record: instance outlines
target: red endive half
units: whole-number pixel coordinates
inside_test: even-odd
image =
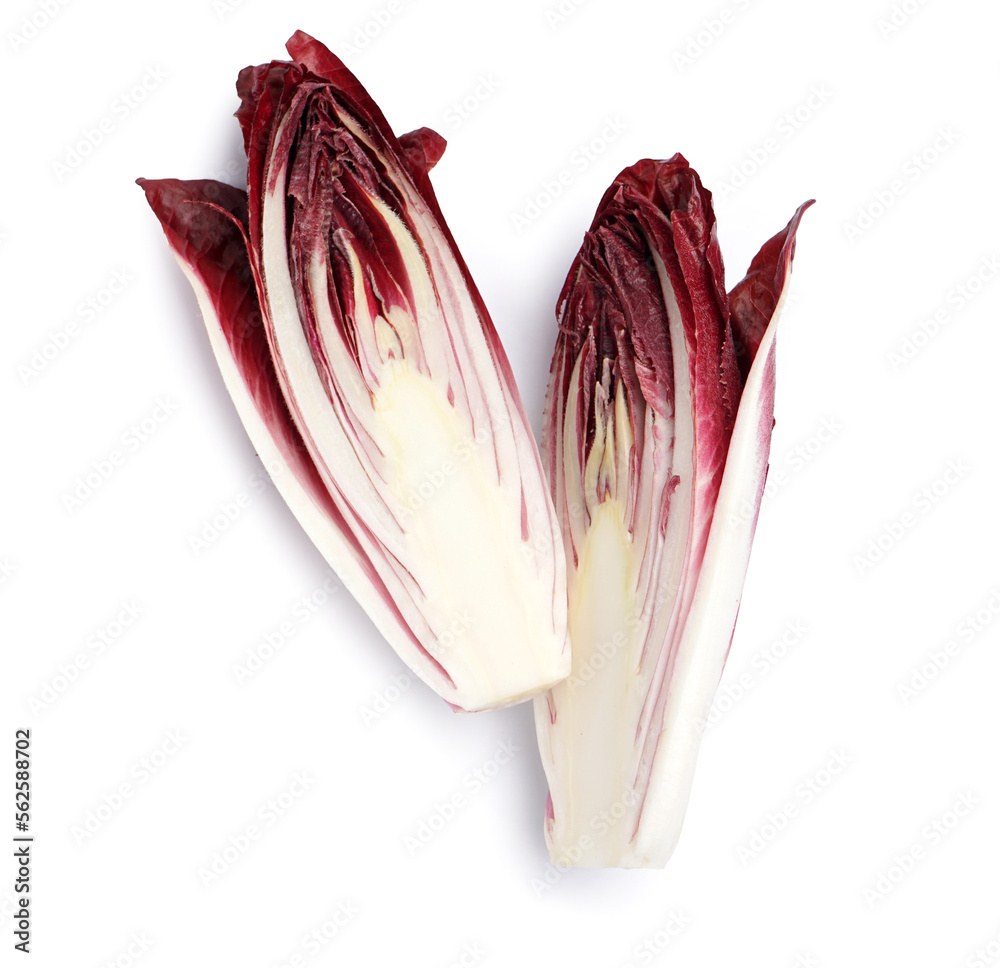
[[[572,674],[536,701],[536,729],[550,793],[544,830],[553,862],[564,866],[663,867],[673,850],[686,809],[700,736],[731,643],[765,479],[773,420],[775,324],[787,283],[802,205],[786,228],[763,246],[742,282],[727,296],[710,195],[682,156],[663,161],[643,160],[620,174],[603,198],[558,300],[559,330],[549,384],[543,432],[543,456],[564,539],[568,569],[569,627],[573,650]]]
[[[318,42],[299,31],[286,45],[292,59],[244,69],[239,76],[240,119],[248,157],[248,192],[210,181],[139,180],[178,260],[196,292],[223,377],[257,452],[300,523],[390,644],[423,680],[455,707],[469,711],[508,705],[543,691],[570,671],[566,630],[565,565],[555,515],[533,436],[500,340],[438,207],[427,173],[444,151],[443,138],[426,128],[397,139],[374,102],[344,65]]]

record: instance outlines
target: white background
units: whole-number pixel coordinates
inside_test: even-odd
[[[30,726],[33,740],[33,962],[11,954],[12,862],[0,866],[0,948],[12,964],[177,966],[380,965],[588,966],[972,965],[972,952],[1000,938],[997,648],[999,568],[997,276],[957,289],[998,257],[996,7],[983,0],[908,0],[903,11],[886,2],[615,2],[553,3],[416,0],[382,3],[73,0],[28,38],[23,17],[43,19],[43,3],[12,2],[2,13],[6,132],[2,184],[2,485],[0,617],[4,652],[0,733],[9,743],[2,832],[13,835],[13,730]],[[284,56],[283,40],[302,27],[343,55],[367,23],[374,37],[347,59],[398,132],[430,124],[451,142],[433,178],[444,211],[500,330],[537,429],[554,332],[554,300],[602,191],[624,165],[682,150],[714,192],[729,285],[804,198],[818,198],[800,230],[792,305],[782,323],[771,495],[763,511],[717,721],[706,733],[685,830],[666,871],[549,869],[540,830],[545,793],[528,706],[462,718],[416,683],[371,722],[362,715],[405,669],[343,589],[302,618],[301,600],[322,587],[328,571],[271,486],[254,489],[260,467],[219,378],[195,303],[134,177],[241,177],[234,79],[242,66]],[[310,788],[223,874],[206,887],[198,873],[304,772]],[[521,749],[428,844],[412,852],[405,842],[509,740]],[[126,460],[72,512],[63,497],[115,448]],[[247,682],[233,673],[285,621],[294,634]],[[99,656],[87,641],[133,601],[142,614]],[[190,539],[244,494],[236,521],[197,554]],[[163,400],[177,407],[134,451],[122,438]],[[342,905],[352,916],[316,954],[302,940]],[[74,832],[125,782],[134,793],[87,837]],[[130,282],[90,320],[80,310],[118,271]],[[936,650],[945,668],[909,697],[898,691]],[[27,376],[26,369],[71,322],[78,328],[63,350]],[[142,768],[172,731],[184,739],[153,775]],[[106,117],[112,125],[86,158],[68,154]],[[791,621],[806,628],[780,659],[772,649]],[[793,802],[797,812],[777,837],[767,818]],[[82,653],[91,663],[68,684],[59,671]],[[888,550],[869,568],[858,563],[880,536]],[[833,778],[821,772],[834,751],[851,762]],[[547,184],[565,168],[571,184],[546,199]],[[120,100],[148,76],[151,88],[140,103]],[[941,309],[944,321],[930,338],[919,327]],[[976,806],[949,828],[960,796]],[[984,608],[981,632],[960,624]],[[911,360],[891,359],[916,335]],[[828,783],[810,800],[800,783]]]

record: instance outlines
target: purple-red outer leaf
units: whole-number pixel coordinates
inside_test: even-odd
[[[742,378],[745,380],[767,326],[772,317],[784,287],[794,254],[796,233],[803,214],[815,201],[810,199],[798,208],[785,228],[765,243],[752,261],[745,276],[729,293],[728,301],[732,326]]]
[[[215,180],[141,179],[137,179],[175,254],[201,281],[211,300],[234,361],[254,405],[295,479],[341,534],[370,581],[414,645],[426,653],[408,626],[377,572],[326,487],[291,416],[279,385],[262,321],[262,313],[247,248],[247,193]],[[447,674],[434,659],[427,655],[447,680]]]

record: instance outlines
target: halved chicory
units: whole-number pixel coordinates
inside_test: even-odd
[[[243,69],[237,86],[248,167],[247,193],[213,181],[139,180],[182,267],[195,289],[223,377],[254,445],[292,511],[335,571],[411,669],[456,708],[472,711],[515,703],[543,691],[569,673],[564,563],[556,518],[531,430],[500,340],[439,208],[427,174],[444,151],[445,141],[426,127],[397,139],[376,104],[340,60],[315,39],[298,31],[286,44],[291,59]]]
[[[536,729],[550,792],[544,827],[552,858],[560,866],[663,867],[673,850],[686,809],[700,736],[730,646],[764,485],[773,420],[775,325],[787,284],[802,205],[786,228],[764,245],[743,280],[727,295],[710,194],[682,155],[663,161],[644,160],[620,173],[604,196],[561,293],[557,312],[559,325],[543,425],[543,457],[563,534],[568,568],[569,624],[574,664],[570,676],[536,701]]]

